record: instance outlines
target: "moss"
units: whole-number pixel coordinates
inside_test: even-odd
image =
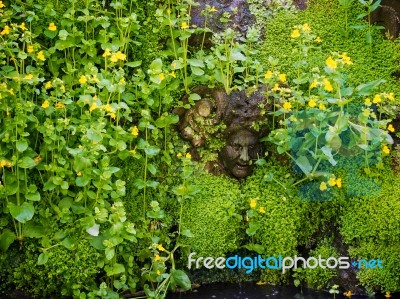
[[[272,56],[279,59],[281,71],[286,72],[291,79],[296,78],[295,71],[293,64],[297,58],[292,54],[293,42],[289,37],[293,26],[306,23],[310,25],[314,33],[323,40],[321,48],[313,50],[308,58],[308,69],[318,66],[322,68],[327,57],[332,51],[341,52],[347,52],[354,64],[347,68],[347,85],[353,86],[379,79],[384,79],[388,81],[380,86],[376,91],[390,91],[400,95],[400,86],[397,78],[393,77],[393,73],[399,71],[399,41],[394,42],[384,39],[383,35],[378,32],[374,32],[372,48],[365,44],[365,32],[353,30],[349,38],[345,38],[339,33],[344,24],[344,13],[338,6],[337,1],[321,0],[313,0],[307,10],[295,13],[281,11],[268,24],[266,32],[264,45],[262,46],[259,59],[269,67],[268,57]],[[358,4],[354,4],[350,12],[349,21],[350,25],[358,24],[363,21],[355,19],[362,9]]]
[[[198,173],[192,183],[199,187],[201,191],[192,198],[185,201],[183,209],[182,226],[183,230],[188,229],[195,236],[192,238],[185,238],[182,242],[190,246],[190,252],[196,252],[198,256],[208,257],[209,256],[214,257],[225,256],[227,253],[236,251],[243,238],[242,222],[242,218],[238,213],[241,202],[241,195],[238,182],[223,176],[219,177],[204,173]]]

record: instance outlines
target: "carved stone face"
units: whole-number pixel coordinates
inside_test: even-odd
[[[257,159],[260,154],[262,149],[258,138],[257,134],[250,131],[246,129],[240,129],[233,133],[227,138],[226,145],[222,150],[220,154],[219,158],[224,167],[227,172],[237,178],[243,178],[250,175],[252,172],[253,164],[250,163],[250,161]]]

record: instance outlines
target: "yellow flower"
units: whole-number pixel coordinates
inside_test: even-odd
[[[30,53],[34,52],[34,47],[32,45],[28,45],[27,50],[28,53]]]
[[[37,58],[42,61],[45,61],[45,57],[43,51],[39,51],[37,54]]]
[[[4,168],[7,164],[8,163],[4,160],[1,160],[0,163],[0,167]]]
[[[82,176],[82,173],[80,171],[75,175],[79,176]]]
[[[365,105],[369,106],[373,103],[371,103],[371,99],[370,98],[366,98],[364,104],[365,102]]]
[[[157,270],[156,273],[157,275],[161,275],[161,274],[160,270]]]
[[[338,188],[341,188],[342,186],[342,180],[343,179],[339,178],[336,180],[336,184]]]
[[[190,153],[186,153],[185,157],[188,159],[191,159],[192,157]]]
[[[177,155],[178,158],[181,158],[182,157],[182,153],[179,152]]]
[[[4,7],[5,7],[5,6],[2,1],[3,0],[0,0],[0,9]]]
[[[272,87],[272,91],[276,92],[280,90],[279,84],[275,84],[273,88]]]
[[[0,33],[0,35],[6,35],[10,33],[10,27],[6,25]]]
[[[378,104],[382,102],[382,100],[380,96],[380,95],[377,94],[377,96],[376,94],[373,100],[373,103],[376,104]]]
[[[363,111],[363,115],[367,117],[371,116],[370,115],[370,110],[368,109],[364,109]]]
[[[170,74],[171,77],[176,78],[176,74],[173,70]]]
[[[255,208],[257,204],[257,203],[256,199],[251,199],[250,202],[250,208]]]
[[[45,89],[49,89],[53,86],[52,85],[51,81],[49,81],[45,83]]]
[[[104,57],[110,56],[111,55],[109,47],[108,49],[107,47],[102,55]]]
[[[61,84],[60,89],[62,92],[65,92],[65,87],[66,86],[62,85]]]
[[[333,187],[334,186],[335,186],[337,182],[335,178],[330,178],[328,182],[329,185]]]
[[[108,115],[113,119],[117,118],[116,117],[116,114],[113,112]]]
[[[310,85],[310,89],[316,88],[318,85],[318,81],[315,79]]]
[[[189,26],[185,20],[183,23],[182,21],[181,28],[182,29],[188,29],[189,27]]]
[[[161,73],[160,72],[159,77],[161,81],[165,79],[165,77],[163,73]]]
[[[171,14],[171,9],[169,7],[166,11],[168,15]]]
[[[159,255],[155,255],[154,261],[155,260],[156,261],[160,261],[161,259]]]
[[[134,137],[137,137],[139,135],[139,131],[137,127],[138,126],[134,126],[133,128],[132,126],[131,133]]]
[[[316,43],[322,43],[322,39],[319,37],[318,36],[315,40]]]
[[[280,74],[279,76],[279,80],[284,83],[284,81],[285,83],[287,79],[286,78],[286,74]]]
[[[309,107],[314,108],[316,105],[316,101],[314,99],[310,99],[308,105]]]
[[[90,113],[91,112],[99,107],[97,105],[96,103],[92,103],[89,108]]]
[[[392,124],[389,124],[387,128],[387,130],[393,133],[394,131],[395,133],[395,130]]]
[[[320,103],[319,105],[319,109],[322,110],[326,110],[326,107],[324,103]]]
[[[163,244],[160,244],[157,246],[157,250],[161,251],[165,251],[165,248],[161,245]]]
[[[394,94],[392,93],[385,95],[385,98],[389,99],[390,101],[394,101],[395,99]]]
[[[65,104],[59,102],[59,104],[58,102],[55,106],[56,109],[61,109],[65,108]]]
[[[385,294],[386,299],[387,298],[390,298],[391,296],[391,292],[387,291]]]
[[[266,212],[264,207],[260,207],[259,210],[260,213],[265,213]]]
[[[389,150],[388,146],[384,145],[386,146],[383,146],[382,151],[384,154],[389,154],[390,152],[390,148]]]
[[[108,104],[107,103],[104,107],[105,110],[110,113],[114,112],[113,108]]]
[[[26,28],[24,21],[23,23],[21,23],[18,27],[22,30],[24,31],[27,30],[27,26]]]
[[[283,109],[288,110],[290,111],[292,108],[292,106],[290,102],[285,102],[283,105]]]
[[[376,115],[375,112],[373,112],[370,114],[371,118],[372,118],[376,119]]]
[[[31,80],[33,77],[33,75],[31,74],[27,74],[24,78],[24,80]]]
[[[331,69],[336,69],[337,67],[337,63],[336,61],[331,58],[333,57],[328,57],[326,60],[326,65]]]
[[[133,155],[137,154],[136,153],[136,150],[133,149],[133,150],[128,151]]]
[[[87,82],[87,78],[83,75],[82,74],[79,80],[80,85],[81,84],[85,84]]]
[[[49,107],[49,102],[50,101],[46,100],[42,103],[41,107],[45,109]]]
[[[51,31],[56,31],[57,29],[56,25],[52,22],[51,22],[48,27],[48,30]]]
[[[324,89],[329,92],[332,92],[333,91],[333,87],[329,80],[328,79],[324,79],[323,81],[324,85]]]
[[[272,71],[268,70],[265,74],[265,79],[270,79],[273,75]]]
[[[116,62],[118,61],[118,58],[116,54],[112,54],[110,58],[110,61],[115,63]]]
[[[115,54],[118,60],[126,60],[126,54],[125,54],[120,51],[119,51],[116,53]]]
[[[33,159],[36,164],[40,163],[42,161],[42,157],[39,155],[37,156]]]
[[[321,182],[319,189],[322,191],[326,190],[327,188],[327,184],[325,182]]]
[[[211,6],[213,7],[208,11],[212,13],[214,12],[217,12],[217,10],[215,6]]]
[[[92,82],[97,83],[99,83],[100,82],[97,76],[98,75],[93,75],[92,78]]]
[[[300,37],[300,31],[297,29],[296,29],[292,31],[291,34],[291,38],[296,38]]]
[[[349,298],[353,297],[352,296],[352,292],[350,291],[348,291],[344,293],[344,297],[345,296]]]
[[[308,23],[304,23],[302,27],[303,31],[307,32],[307,33],[311,31],[311,28]]]
[[[343,52],[341,56],[340,54],[340,57],[342,60],[344,64],[348,64],[349,65],[353,64],[349,56],[348,57],[346,52],[344,52],[344,54]]]

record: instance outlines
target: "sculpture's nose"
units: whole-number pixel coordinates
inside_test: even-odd
[[[248,148],[247,146],[243,147],[242,147],[240,151],[240,160],[246,162],[248,162],[249,161]]]

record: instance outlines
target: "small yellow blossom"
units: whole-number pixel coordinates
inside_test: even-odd
[[[0,33],[0,35],[6,35],[10,33],[10,27],[6,25]]]
[[[322,43],[322,39],[319,37],[318,36],[315,40],[316,43]]]
[[[160,244],[157,246],[157,250],[161,251],[165,251],[165,248],[161,245],[163,244]]]
[[[349,298],[353,297],[352,296],[352,292],[350,291],[348,291],[344,293],[344,297],[345,296]]]
[[[161,274],[160,270],[157,270],[156,273],[157,275],[161,275]]]
[[[120,51],[119,51],[116,53],[115,54],[118,60],[126,60],[126,54],[125,54]]]
[[[217,12],[217,10],[215,6],[212,6],[210,10],[208,11],[212,13],[214,12]]]
[[[133,150],[128,151],[133,155],[135,155],[137,153],[136,150],[133,149]]]
[[[385,98],[389,99],[390,101],[394,101],[395,99],[394,94],[392,93],[388,93],[390,94],[385,95]]]
[[[32,45],[28,45],[27,50],[28,53],[30,53],[34,52],[34,47]]]
[[[365,102],[365,105],[369,106],[373,103],[371,103],[371,99],[370,98],[366,98],[364,104]]]
[[[394,131],[395,133],[395,130],[392,124],[389,124],[387,128],[387,130],[393,133]]]
[[[255,199],[251,199],[250,202],[250,208],[255,208],[257,204],[257,200]]]
[[[188,159],[191,159],[192,157],[190,153],[186,153],[185,157]]]
[[[272,71],[268,70],[265,74],[265,79],[269,79],[272,78],[273,74]]]
[[[156,261],[160,261],[161,259],[161,257],[159,255],[155,255],[154,260]]]
[[[43,51],[39,51],[37,54],[37,58],[42,61],[45,61],[45,57]]]
[[[170,74],[171,77],[176,78],[176,74],[173,70]]]
[[[4,168],[6,166],[7,162],[5,160],[1,160],[0,163],[0,167]]]
[[[166,11],[168,15],[171,14],[171,9],[169,7]]]
[[[336,180],[336,184],[338,188],[341,188],[342,186],[342,180],[343,179],[339,178]]]
[[[188,29],[189,27],[189,26],[186,21],[183,21],[181,25],[181,29]]]
[[[370,110],[368,109],[364,109],[362,114],[367,117],[371,116],[370,115]]]
[[[137,137],[139,135],[139,131],[137,127],[138,126],[134,126],[133,128],[132,126],[131,133],[134,137]]]
[[[102,55],[104,57],[110,56],[111,55],[109,47],[108,49],[107,47]]]
[[[371,112],[370,116],[371,118],[376,119],[376,115],[375,112]]]
[[[37,156],[33,159],[36,164],[38,164],[42,161],[42,157],[39,155]]]
[[[378,104],[382,102],[382,100],[379,94],[378,94],[374,96],[373,102],[374,104]]]
[[[300,37],[300,31],[298,29],[294,29],[291,33],[291,38],[296,38]]]
[[[305,25],[304,23],[302,27],[303,31],[304,31],[308,33],[309,32],[311,32],[311,28],[308,23],[305,23]]]
[[[62,85],[61,84],[60,89],[62,92],[65,92],[65,87],[66,86]]]
[[[89,108],[90,113],[91,112],[99,107],[97,105],[96,103],[92,103]]]
[[[384,145],[386,146],[383,146],[382,151],[384,154],[389,154],[390,152],[390,148],[389,150],[388,146]]]
[[[324,85],[324,89],[329,92],[332,92],[333,91],[333,87],[329,80],[328,79],[324,79],[323,81]]]
[[[45,84],[45,89],[49,89],[53,86],[52,85],[51,81],[47,81]]]
[[[312,108],[314,108],[316,105],[316,101],[314,99],[310,99],[308,103],[308,106]]]
[[[286,79],[286,74],[280,74],[279,76],[279,80],[284,83],[285,81],[286,83],[287,77]]]
[[[82,173],[80,171],[75,175],[79,176],[82,176]]]
[[[391,298],[391,292],[387,291],[385,294],[386,299],[387,298]]]
[[[319,105],[319,109],[322,110],[326,110],[326,107],[324,103],[320,103]]]
[[[110,119],[115,119],[116,118],[116,114],[113,112],[108,115],[112,118]]]
[[[52,22],[51,22],[48,27],[48,30],[51,31],[56,31],[57,29],[56,25]]]
[[[319,189],[322,191],[326,190],[327,188],[327,184],[325,182],[321,182]]]
[[[316,88],[318,85],[318,81],[315,79],[310,85],[310,89]]]
[[[97,83],[101,82],[100,81],[97,76],[98,75],[93,75],[92,78],[92,82]]]
[[[333,59],[331,58],[333,57],[328,57],[326,60],[326,65],[331,69],[336,69],[337,67],[337,62]]]
[[[182,157],[182,153],[179,152],[177,155],[178,158],[181,158]]]
[[[24,31],[27,30],[27,26],[26,28],[24,21],[23,23],[21,23],[18,27],[22,30]]]
[[[159,77],[162,82],[165,78],[165,75],[162,73],[161,74],[160,72]]]
[[[265,213],[266,212],[264,207],[260,207],[259,210],[260,213]]]
[[[116,54],[112,54],[110,58],[110,61],[115,63],[116,62],[118,61],[118,58]]]
[[[5,7],[5,6],[2,1],[3,0],[0,0],[0,9]]]
[[[349,56],[348,57],[346,52],[343,52],[341,56],[340,54],[340,57],[342,60],[344,64],[348,64],[349,65],[353,64]]]
[[[44,109],[48,108],[50,105],[49,106],[49,102],[50,101],[46,100],[42,103],[41,107]]]
[[[31,74],[27,74],[24,78],[24,80],[31,80],[33,77],[33,75]]]
[[[329,185],[333,187],[334,186],[335,186],[337,182],[335,178],[330,178],[328,182]]]
[[[279,84],[275,84],[273,88],[272,87],[272,91],[276,92],[280,90]]]
[[[60,103],[60,102],[56,104],[55,107],[57,109],[61,109],[65,108],[65,104],[64,103]]]
[[[87,82],[87,78],[83,75],[82,75],[79,80],[80,85],[81,84],[85,84]]]
[[[285,102],[283,105],[283,109],[288,110],[290,111],[292,108],[292,106],[290,102]]]

